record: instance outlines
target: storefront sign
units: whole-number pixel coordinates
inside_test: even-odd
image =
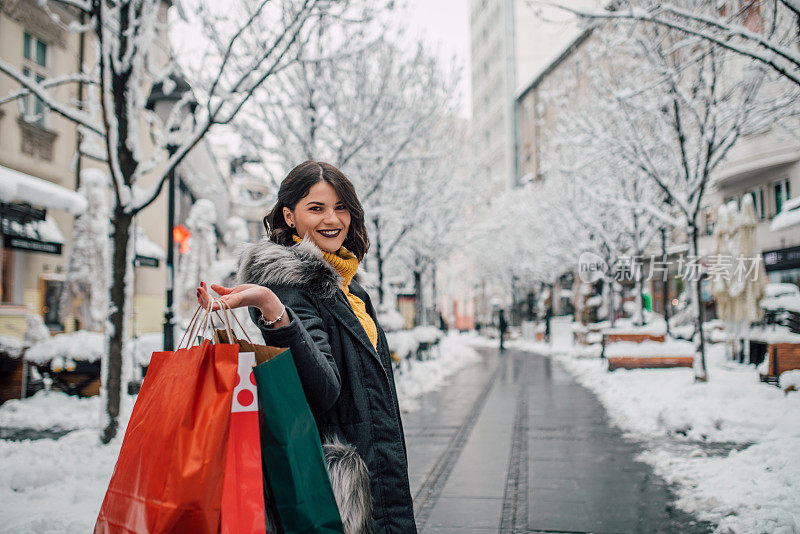
[[[7,248],[23,250],[34,252],[53,254],[60,255],[62,252],[62,245],[59,243],[53,243],[41,241],[22,236],[8,235],[3,235],[3,246]]]
[[[159,267],[159,259],[145,256],[137,255],[134,261],[135,266],[152,267]]]
[[[765,271],[774,271],[791,269],[796,268],[800,268],[800,246],[781,249],[763,252]]]

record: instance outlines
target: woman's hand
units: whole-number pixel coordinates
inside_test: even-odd
[[[212,284],[211,289],[220,295],[219,300],[223,301],[231,308],[247,307],[251,306],[259,308],[265,319],[270,320],[277,318],[283,311],[283,306],[278,297],[268,288],[254,284],[244,284],[229,288],[216,284]],[[207,309],[212,298],[209,294],[205,282],[201,282],[197,290],[198,304]],[[289,320],[284,312],[281,320],[274,324],[273,327],[289,325]],[[218,310],[222,306],[214,301],[212,310]]]

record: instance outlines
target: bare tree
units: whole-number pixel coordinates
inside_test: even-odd
[[[584,123],[597,149],[638,179],[646,179],[660,191],[659,195],[633,202],[623,197],[620,203],[632,205],[668,225],[684,230],[688,237],[691,260],[700,258],[697,245],[702,202],[714,171],[742,136],[764,128],[774,116],[772,104],[759,101],[759,93],[764,77],[764,68],[729,61],[729,53],[700,39],[679,39],[679,33],[656,26],[614,30],[613,24],[597,30],[601,40],[594,48],[604,54],[593,63],[603,66],[594,69],[599,97],[605,99],[608,108],[600,120]],[[700,276],[692,276],[692,290],[701,358],[698,380],[707,380],[702,322],[701,284]]]
[[[205,57],[204,71],[213,74],[196,82],[193,94],[185,94],[164,123],[152,114],[142,113],[152,82],[163,82],[164,91],[169,93],[173,85],[169,78],[177,69],[176,61],[171,60],[162,30],[166,29],[166,4],[160,0],[51,0],[39,3],[50,12],[49,4],[63,5],[77,14],[86,24],[71,24],[70,30],[84,32],[94,40],[96,60],[81,71],[57,80],[35,81],[4,60],[0,60],[0,72],[19,82],[21,89],[16,96],[32,93],[54,112],[77,124],[86,136],[96,136],[103,148],[93,155],[108,164],[114,196],[111,219],[113,227],[112,263],[114,275],[111,285],[107,326],[108,348],[103,371],[103,379],[107,419],[101,440],[108,443],[117,433],[123,369],[129,359],[122,356],[127,350],[125,313],[131,303],[126,286],[131,260],[130,231],[133,218],[156,199],[170,173],[213,126],[229,124],[248,103],[259,86],[300,57],[303,44],[323,16],[336,16],[348,3],[334,0],[287,0],[225,3],[225,16],[217,19],[207,16],[201,32],[211,46]],[[95,86],[98,102],[79,103],[58,101],[53,88],[69,81],[82,81]],[[180,111],[194,99],[200,102],[192,119],[183,119]],[[146,147],[148,137],[153,142],[152,150]],[[205,16],[209,11],[201,9],[200,14]]]
[[[378,273],[379,299],[383,303],[385,285],[384,268],[419,224],[423,205],[435,218],[438,212],[435,205],[444,186],[453,181],[460,139],[454,124],[457,72],[445,72],[434,57],[420,44],[407,48],[397,43],[403,39],[381,20],[374,20],[371,27],[353,28],[345,35],[329,35],[329,26],[317,32],[308,48],[318,60],[299,62],[278,75],[255,96],[259,104],[254,115],[243,116],[237,121],[238,131],[251,151],[268,154],[283,172],[306,159],[325,160],[342,169],[354,182],[371,223],[372,253]],[[339,44],[342,40],[350,44],[343,53]]]
[[[702,39],[718,47],[731,51],[765,65],[793,84],[800,86],[800,54],[797,47],[800,42],[800,0],[750,0],[740,1],[676,0],[672,2],[660,2],[653,0],[620,0],[608,3],[608,9],[577,9],[566,4],[556,5],[587,20],[622,20],[652,23]]]

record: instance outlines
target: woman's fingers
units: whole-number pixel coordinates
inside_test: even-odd
[[[211,284],[211,289],[215,291],[217,294],[222,295],[226,295],[235,292],[236,288],[228,288],[218,284]]]
[[[210,298],[206,290],[202,286],[197,288],[196,295],[197,293],[198,304],[206,309],[208,307],[208,303]]]

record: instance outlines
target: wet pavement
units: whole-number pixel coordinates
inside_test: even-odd
[[[452,533],[595,532],[599,533],[658,532],[709,532],[713,528],[674,508],[674,497],[668,486],[645,464],[634,460],[642,446],[623,438],[621,432],[610,424],[604,410],[592,393],[575,382],[556,361],[534,354],[511,350],[504,353],[482,349],[483,360],[453,376],[446,387],[422,397],[419,410],[403,417],[409,457],[410,479],[418,528],[421,533]]]

